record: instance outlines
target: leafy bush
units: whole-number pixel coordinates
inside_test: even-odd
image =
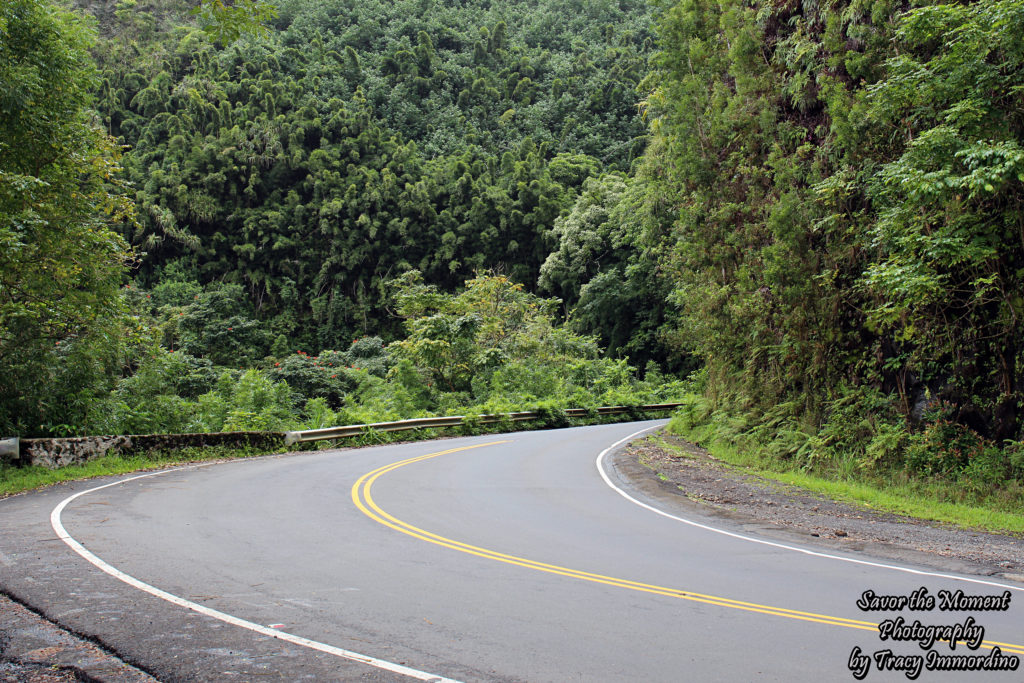
[[[545,401],[538,404],[535,409],[539,415],[538,420],[545,428],[555,428],[570,426],[570,421],[562,406],[553,401]]]
[[[564,374],[555,366],[518,361],[505,364],[494,371],[486,388],[486,395],[478,398],[485,398],[495,395],[516,397],[526,401],[534,401],[549,397],[562,396],[566,385]]]
[[[291,392],[286,382],[276,382],[261,371],[254,369],[248,369],[234,382],[226,396],[228,407],[222,431],[273,430],[286,430],[297,423]]]
[[[911,436],[906,451],[906,467],[912,471],[933,475],[955,475],[961,472],[975,459],[982,455],[991,443],[969,428],[950,419],[954,409],[950,404],[941,403],[925,413],[925,426],[921,431]]]
[[[271,341],[269,334],[262,324],[254,319],[250,304],[241,286],[233,284],[216,283],[207,286],[183,311],[178,322],[181,350],[192,355],[205,358],[217,365],[240,368],[249,367],[268,353]]]
[[[820,461],[834,461],[852,457],[864,470],[879,470],[898,464],[903,455],[903,451],[909,432],[905,418],[901,414],[894,399],[871,387],[856,387],[840,386],[835,392],[835,397],[828,405],[825,418],[815,434],[813,441],[814,457]]]
[[[335,426],[340,426],[337,421],[337,416],[330,408],[325,398],[321,397],[317,397],[308,399],[302,411],[304,420],[302,427],[304,429],[320,429]]]
[[[979,451],[971,455],[956,477],[957,483],[965,487],[976,496],[983,496],[991,493],[1006,485],[1010,476],[1010,467],[1007,459],[1001,450],[993,444],[987,444]]]
[[[120,379],[107,397],[97,399],[92,403],[86,423],[91,433],[116,434],[175,433],[195,430],[192,400],[211,389],[220,374],[209,361],[152,345],[148,356],[144,355],[134,373]]]
[[[1024,481],[1024,442],[1020,441],[1006,441],[1004,444],[1004,454],[1014,475]]]
[[[358,338],[353,341],[345,355],[349,365],[358,370],[364,370],[375,376],[384,377],[390,366],[383,342],[380,337],[371,336]]]
[[[344,357],[334,352],[322,352],[320,356],[310,356],[301,350],[275,363],[267,374],[275,381],[284,381],[293,390],[296,401],[306,398],[323,397],[333,409],[343,404],[343,397],[358,386],[357,372],[344,364]]]

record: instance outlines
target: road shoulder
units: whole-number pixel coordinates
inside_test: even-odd
[[[638,494],[669,508],[732,528],[773,538],[932,567],[938,569],[1024,582],[1024,537],[965,530],[909,517],[875,511],[868,507],[832,500],[822,495],[738,470],[711,456],[705,449],[671,435],[661,434],[632,442],[613,456],[612,465]],[[660,439],[670,440],[672,451],[658,444]]]
[[[106,683],[149,683],[157,680],[125,662],[97,645],[74,635],[4,595],[0,593],[0,682],[45,683],[61,683],[102,681]]]

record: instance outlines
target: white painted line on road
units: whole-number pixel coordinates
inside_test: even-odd
[[[749,542],[801,553],[807,555],[918,575],[973,583],[1024,592],[1024,587],[979,579],[925,571],[901,566],[874,562],[824,553],[736,533],[707,525],[674,515],[647,504],[631,496],[612,481],[604,469],[604,459],[613,450],[644,433],[665,426],[661,424],[640,430],[616,442],[604,450],[597,456],[596,465],[598,472],[607,485],[620,495],[634,504],[668,518],[697,528]]]
[[[242,619],[204,606],[149,585],[119,570],[103,560],[87,549],[67,532],[61,521],[62,511],[75,499],[93,492],[139,479],[180,471],[182,467],[128,478],[79,492],[63,500],[52,512],[50,517],[51,525],[59,538],[83,558],[105,573],[135,588],[171,603],[235,626],[321,652],[416,679],[436,683],[459,683],[457,681],[421,671],[395,663],[343,649]]]

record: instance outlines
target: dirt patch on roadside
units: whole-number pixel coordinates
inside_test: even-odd
[[[862,551],[878,556],[925,564],[939,569],[1000,577],[1024,583],[1024,537],[965,530],[909,517],[876,511],[864,505],[834,501],[822,495],[745,472],[713,457],[704,449],[667,433],[634,442],[618,454],[615,465],[632,481],[646,479],[644,490],[674,497],[676,502],[702,515],[726,519],[745,527],[755,527],[759,533],[847,551]],[[680,451],[669,450],[657,444],[662,438]]]

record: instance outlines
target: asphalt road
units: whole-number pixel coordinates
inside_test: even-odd
[[[998,642],[1005,658],[1024,657],[1024,584],[939,574],[934,570],[785,543],[694,517],[624,478],[610,456],[596,463],[599,454],[620,439],[659,422],[649,422],[453,439],[371,448],[269,457],[188,468],[138,478],[83,482],[0,501],[0,588],[77,632],[93,637],[161,680],[396,680],[443,678],[466,681],[853,681],[851,654],[891,650],[894,655],[988,655]],[[908,598],[920,587],[937,600],[942,591],[1003,598],[1004,609],[956,611],[933,609],[862,610],[856,604],[865,591]],[[963,627],[986,642],[977,649],[940,642],[922,649],[918,634],[893,632],[903,640],[881,639],[879,623],[901,618],[911,625]],[[937,672],[921,661],[920,681],[1024,681],[1024,664],[1013,671]],[[880,671],[873,658],[865,681],[908,681],[905,670]],[[909,658],[887,660],[893,667],[917,665]]]

